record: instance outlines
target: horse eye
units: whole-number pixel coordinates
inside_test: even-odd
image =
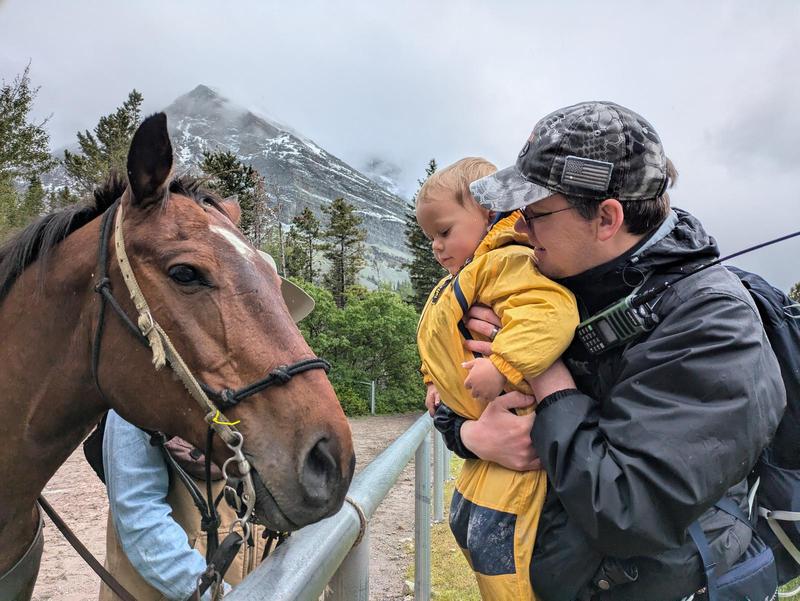
[[[168,274],[173,280],[179,284],[184,285],[202,284],[203,282],[202,278],[197,270],[189,265],[180,264],[174,266],[169,269]]]

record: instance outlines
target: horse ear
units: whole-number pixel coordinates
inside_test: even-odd
[[[241,218],[241,208],[236,196],[221,200],[221,204],[234,224],[239,226]]]
[[[167,119],[165,113],[157,113],[145,119],[136,131],[133,137],[127,160],[127,174],[132,196],[132,202],[133,206],[143,207],[154,202],[159,202],[164,198],[173,162],[172,148],[167,129]]]

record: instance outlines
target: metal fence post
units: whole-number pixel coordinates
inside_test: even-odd
[[[369,601],[369,530],[367,526],[363,537],[359,544],[350,550],[335,574],[329,582],[323,598],[324,601]]]
[[[414,595],[415,601],[430,601],[431,593],[430,571],[431,567],[430,531],[431,519],[431,475],[430,470],[431,438],[430,431],[419,445],[415,455],[415,578]]]
[[[376,380],[371,380],[369,381],[356,381],[359,383],[367,385],[370,387],[370,412],[372,416],[376,414]]]
[[[443,504],[444,506],[443,493],[445,475],[444,450],[445,448],[441,434],[437,431],[433,429],[433,463],[434,467],[433,486],[433,523],[439,523],[443,521]]]

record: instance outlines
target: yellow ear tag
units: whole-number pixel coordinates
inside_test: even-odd
[[[233,422],[227,422],[219,421],[220,412],[218,409],[212,421],[213,423],[221,425],[232,426],[239,424],[242,420],[237,420]]]

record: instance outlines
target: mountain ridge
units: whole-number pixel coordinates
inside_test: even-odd
[[[176,162],[175,171],[198,172],[204,151],[229,151],[258,171],[264,178],[268,197],[279,209],[279,219],[287,228],[295,216],[308,206],[323,224],[326,220],[321,208],[342,197],[355,207],[355,211],[363,220],[362,226],[366,231],[366,266],[360,273],[360,281],[371,288],[383,282],[398,283],[409,280],[404,265],[411,260],[406,246],[404,228],[408,201],[393,193],[392,166],[377,160],[372,164],[376,171],[368,176],[327,151],[307,136],[288,126],[237,104],[212,87],[200,84],[189,92],[178,97],[163,110],[166,114]],[[74,187],[63,166],[59,165],[44,181],[47,188]],[[68,147],[70,151],[79,152],[78,148]]]
[[[367,232],[367,265],[360,275],[365,284],[376,285],[382,281],[399,282],[409,279],[402,265],[411,258],[405,245],[404,216],[408,203],[294,129],[236,104],[211,87],[201,84],[189,92],[175,99],[164,111],[168,117],[168,124],[179,166],[188,169],[198,167],[203,151],[227,150],[237,155],[240,160],[253,166],[265,179],[267,190],[279,203],[281,221],[287,224],[307,206],[319,217],[323,217],[321,208],[339,197],[354,205],[356,213],[364,219],[363,227]]]

